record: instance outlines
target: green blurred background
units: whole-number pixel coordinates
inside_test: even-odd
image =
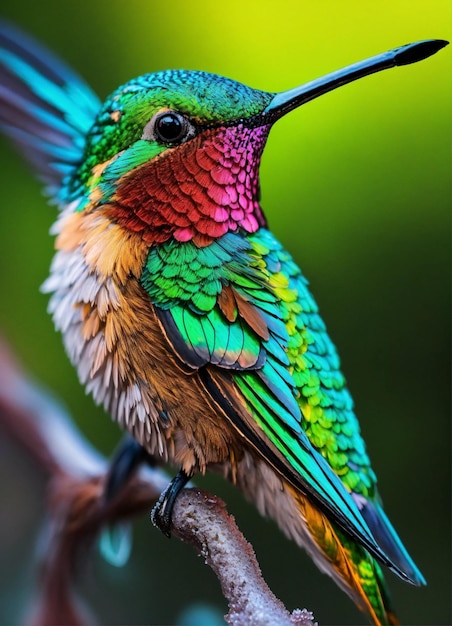
[[[451,201],[451,160],[452,46],[424,62],[371,76],[314,101],[281,120],[271,134],[261,166],[262,200],[271,227],[303,267],[340,353],[389,515],[429,582],[426,589],[415,589],[387,574],[402,622],[410,624],[450,624],[450,432],[449,409],[449,217]],[[39,38],[76,68],[102,97],[134,75],[170,67],[208,70],[272,92],[288,88],[400,44],[426,38],[452,39],[452,6],[449,0],[278,2],[271,1],[214,3],[174,0],[170,3],[141,0],[92,2],[3,0],[1,13]],[[47,298],[38,292],[51,260],[53,243],[47,232],[55,216],[19,157],[1,139],[0,280],[0,328],[30,373],[62,397],[86,436],[107,455],[120,439],[118,428],[84,395],[45,309]],[[217,582],[191,548],[165,538],[144,519],[136,523],[134,552],[127,568],[115,570],[96,558],[87,567],[84,588],[101,624],[180,623],[180,612],[193,602],[207,602],[227,612]],[[208,478],[199,483],[223,497],[255,549],[268,583],[289,609],[307,606],[321,624],[362,624],[363,618],[328,578],[318,573],[307,557],[220,479]],[[19,451],[3,440],[0,445],[0,623],[18,623],[32,588],[34,543],[43,509],[44,487]]]

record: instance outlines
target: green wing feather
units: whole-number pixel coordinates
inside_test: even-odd
[[[299,268],[270,232],[262,229],[245,237],[230,233],[202,249],[191,242],[170,241],[151,249],[141,279],[175,352],[189,367],[203,371],[208,364],[229,372],[258,428],[257,448],[266,457],[276,450],[279,460],[278,470],[296,487],[309,493],[319,505],[328,511],[348,536],[357,538],[368,550],[402,577],[420,583],[423,579],[386,518],[379,516],[376,483],[353,410],[353,404],[342,374],[338,356]],[[235,413],[232,400],[221,398],[222,406],[245,436],[252,438],[242,418]],[[215,393],[214,385],[210,385],[210,393]]]

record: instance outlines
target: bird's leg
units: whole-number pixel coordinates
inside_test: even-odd
[[[166,489],[162,492],[151,513],[151,522],[160,529],[162,533],[169,538],[171,535],[173,509],[178,495],[190,479],[192,474],[188,475],[182,468],[169,484]]]
[[[111,460],[106,480],[104,492],[105,503],[108,504],[118,495],[128,482],[135,474],[143,463],[147,463],[151,466],[155,466],[155,461],[151,455],[136,441],[128,435],[124,436],[119,445],[116,449]]]

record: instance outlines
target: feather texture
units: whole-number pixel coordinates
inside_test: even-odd
[[[320,499],[320,503],[349,535],[357,534],[370,552],[384,561],[400,575],[418,583],[423,580],[414,563],[397,547],[400,542],[392,529],[383,532],[383,517],[378,517],[381,527],[379,535],[391,542],[391,560],[376,550],[363,518],[346,492],[351,492],[362,510],[362,503],[377,501],[376,477],[371,467],[353,410],[352,401],[339,368],[339,359],[300,271],[291,258],[269,231],[262,229],[246,237],[229,234],[200,249],[192,242],[179,243],[172,241],[150,250],[141,281],[156,309],[157,315],[165,330],[165,334],[178,356],[191,367],[200,368],[208,364],[224,369],[231,368],[234,385],[259,428],[246,426],[234,399],[218,397],[220,387],[226,388],[223,375],[214,386],[207,384],[208,389],[231,417],[234,424],[267,459],[271,456],[268,447],[270,441],[284,462],[275,461],[278,468],[290,483]],[[231,303],[231,289],[248,303],[266,326],[266,336],[259,335],[240,313],[239,306]],[[245,358],[242,365],[239,357],[251,345],[255,361]],[[196,263],[197,281],[190,280],[191,263]],[[246,344],[248,337],[253,337],[254,344]]]
[[[100,101],[87,85],[70,69],[43,47],[9,24],[0,23],[0,126],[22,153],[46,186],[47,193],[59,202],[67,201],[71,198],[70,179],[81,162],[88,132],[100,108]]]

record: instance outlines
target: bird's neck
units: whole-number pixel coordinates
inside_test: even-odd
[[[206,131],[192,141],[167,151],[165,155],[133,169],[121,177],[109,201],[108,214],[110,219],[128,230],[139,234],[148,245],[163,243],[171,238],[181,242],[192,241],[200,247],[208,245],[214,240],[229,232],[242,230],[251,234],[266,224],[259,202],[259,181],[258,174],[260,159],[269,129],[265,127],[251,129],[234,127]]]

